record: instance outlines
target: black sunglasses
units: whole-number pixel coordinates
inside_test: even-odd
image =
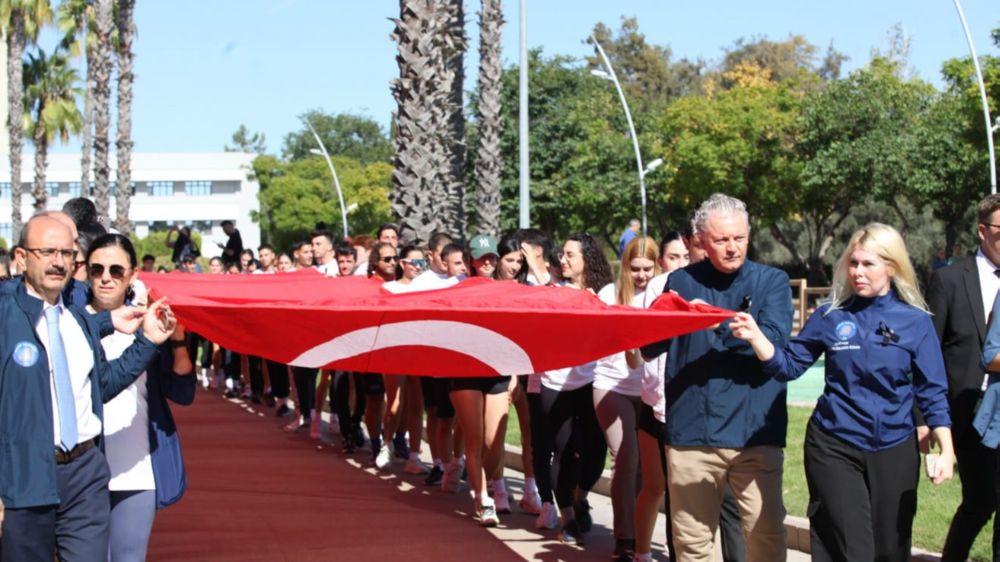
[[[121,265],[112,265],[108,267],[109,274],[114,279],[119,280],[123,279],[126,273],[126,268]],[[106,268],[103,264],[95,263],[89,266],[89,275],[92,277],[102,277]]]
[[[394,262],[398,260],[398,256],[385,256],[380,258],[380,260],[384,263],[389,263]]]

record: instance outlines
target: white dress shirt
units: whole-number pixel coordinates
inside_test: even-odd
[[[995,273],[1000,267],[988,259],[980,247],[976,254],[976,263],[979,276],[983,306],[984,306],[984,317],[988,323],[998,290],[1000,290],[1000,280]]]
[[[59,447],[61,440],[59,412],[55,387],[53,362],[48,348],[49,336],[44,311],[54,306],[59,308],[59,329],[68,363],[71,384],[73,391],[78,433],[78,443],[82,443],[100,435],[102,430],[101,420],[93,413],[90,374],[94,367],[93,351],[82,327],[64,304],[61,295],[55,306],[43,301],[43,313],[35,327],[36,334],[45,349],[49,367],[50,389],[53,418],[53,445]],[[28,293],[38,297],[29,286]]]

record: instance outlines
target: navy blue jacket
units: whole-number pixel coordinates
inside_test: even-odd
[[[765,371],[779,380],[787,381],[799,377],[825,352],[825,389],[811,418],[825,431],[863,451],[878,451],[893,447],[914,434],[913,405],[915,400],[930,427],[951,427],[947,396],[947,381],[941,348],[929,313],[900,301],[893,290],[886,295],[874,298],[854,298],[841,308],[831,310],[829,304],[821,306],[809,319],[801,332],[783,350],[776,346],[775,356],[764,364]]]
[[[196,377],[190,374],[180,375],[174,372],[172,354],[168,348],[169,342],[161,349],[160,360],[152,363],[147,370],[147,394],[149,425],[149,443],[156,491],[157,509],[161,509],[179,501],[186,488],[186,477],[181,450],[179,436],[167,400],[186,406],[194,401],[196,386]]]
[[[766,375],[748,343],[733,336],[726,322],[714,330],[703,330],[641,348],[647,359],[668,350],[665,390],[667,403],[665,430],[667,443],[672,445],[735,448],[763,445],[784,447],[787,427],[786,384]],[[687,300],[700,299],[710,304],[732,310],[739,310],[749,296],[749,311],[768,338],[779,347],[786,342],[791,329],[793,310],[788,276],[780,270],[748,261],[734,274],[720,273],[707,259],[670,274],[664,290],[673,290]]]
[[[0,498],[9,509],[60,504],[57,490],[49,368],[44,344],[38,338],[34,328],[42,315],[43,302],[27,293],[23,277],[4,283],[0,293],[0,420]],[[68,307],[81,326],[92,348],[94,367],[90,374],[94,414],[103,419],[103,404],[129,385],[157,355],[159,349],[141,334],[118,360],[107,362],[100,342],[101,334],[109,332],[110,318],[106,313],[92,316],[74,307]],[[103,449],[103,439],[99,439],[99,444]]]

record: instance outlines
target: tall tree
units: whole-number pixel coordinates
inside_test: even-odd
[[[87,69],[91,68],[95,52],[96,36],[94,32],[96,25],[93,6],[91,0],[64,0],[57,8],[58,29],[64,34],[60,46],[74,55],[83,55]],[[83,95],[83,102],[81,149],[81,185],[84,193],[88,192],[91,181],[93,114],[93,95],[94,81],[89,69],[86,73]]]
[[[478,150],[475,165],[475,172],[477,183],[476,203],[477,225],[480,233],[498,237],[501,232],[500,218],[501,206],[501,179],[503,164],[500,141],[501,131],[501,95],[502,77],[501,54],[501,30],[503,23],[501,0],[483,0],[480,15],[480,33],[479,96],[477,101],[478,121]]]
[[[378,162],[390,162],[392,155],[392,146],[388,137],[378,122],[366,116],[344,113],[332,115],[319,110],[309,110],[299,117],[311,124],[331,155],[338,155],[357,159],[365,163]],[[309,129],[303,126],[300,130],[289,133],[285,136],[282,152],[285,159],[294,160],[311,157],[310,150],[317,149],[316,141]],[[233,140],[239,144],[235,136]]]
[[[23,115],[27,135],[34,141],[35,157],[33,193],[35,210],[41,211],[47,208],[46,173],[48,146],[57,137],[64,143],[68,141],[71,134],[78,134],[82,126],[82,118],[76,103],[76,96],[80,93],[75,84],[79,78],[77,72],[69,63],[65,55],[57,51],[49,58],[40,50],[35,54],[29,54],[23,65],[25,92]]]
[[[134,12],[135,0],[118,0],[118,5],[116,26],[118,35],[117,51],[118,57],[118,97],[116,139],[117,157],[117,184],[115,228],[124,234],[132,233],[132,224],[129,217],[131,193],[131,158],[133,143],[131,135],[132,123],[132,86],[134,78],[133,71],[134,54],[132,50],[132,44],[135,31]]]
[[[455,236],[464,237],[466,229],[465,198],[466,145],[465,140],[465,121],[463,97],[464,91],[464,57],[467,45],[465,34],[465,24],[463,0],[451,0],[442,7],[445,20],[445,27],[440,37],[443,52],[440,84],[442,89],[447,90],[446,120],[442,139],[447,159],[447,166],[442,172],[445,182],[446,200],[443,208],[445,229]]]
[[[432,233],[444,227],[438,210],[445,198],[440,171],[447,162],[447,155],[442,152],[439,128],[449,92],[441,89],[438,76],[443,55],[438,35],[445,26],[446,19],[438,8],[438,2],[434,0],[400,0],[400,17],[392,20],[396,25],[392,35],[398,46],[397,62],[399,69],[399,78],[392,80],[391,89],[397,104],[395,119],[393,187],[391,200],[394,212],[399,217],[402,237],[406,241],[428,241]]]
[[[93,80],[94,126],[93,148],[94,152],[94,199],[99,217],[110,217],[109,212],[110,203],[109,194],[110,169],[109,160],[110,94],[110,82],[113,64],[112,57],[112,35],[114,26],[113,7],[113,0],[94,0],[96,24],[95,32],[96,40],[94,58],[88,69],[88,80]]]
[[[0,25],[5,35],[7,49],[8,83],[8,126],[12,214],[13,238],[17,240],[22,226],[21,199],[23,187],[21,180],[21,159],[23,128],[23,99],[24,95],[22,59],[26,43],[35,40],[42,25],[52,20],[52,14],[48,0],[0,0]]]
[[[229,152],[241,152],[252,153],[260,155],[266,153],[266,138],[263,133],[255,132],[251,133],[249,129],[242,123],[239,128],[232,134],[232,146],[228,145],[224,145],[224,151]]]

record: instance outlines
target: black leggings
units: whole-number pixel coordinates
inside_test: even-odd
[[[552,492],[552,482],[555,482],[555,500],[559,508],[571,507],[574,502],[574,491],[577,487],[587,492],[594,486],[602,474],[607,454],[607,447],[604,436],[594,410],[592,384],[569,391],[556,391],[543,386],[540,395],[543,418],[547,423],[548,431],[553,443],[551,477],[547,490],[543,489],[541,473],[536,473],[542,501],[550,501]]]
[[[293,367],[293,374],[298,397],[300,413],[305,420],[311,420],[311,412],[315,407],[315,399],[317,378],[318,370],[314,368]]]
[[[281,399],[288,398],[290,393],[290,385],[287,365],[270,360],[266,360],[266,367],[268,371],[270,379],[272,393],[275,398]]]

